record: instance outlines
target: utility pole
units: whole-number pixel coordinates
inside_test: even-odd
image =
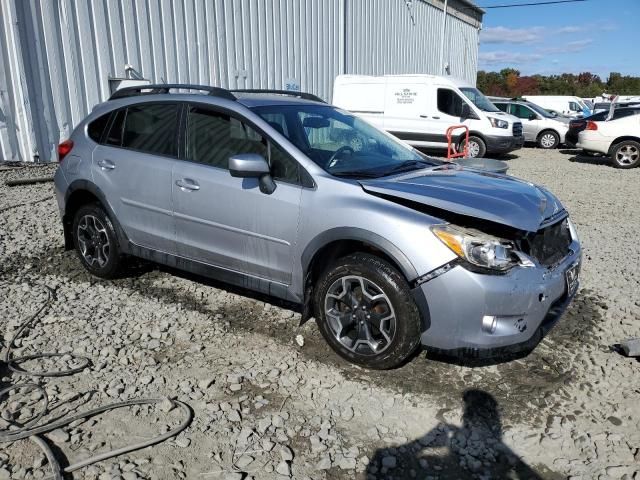
[[[439,74],[445,74],[444,63],[444,49],[446,28],[448,0],[444,0],[443,16],[441,34],[441,39],[439,57]]]

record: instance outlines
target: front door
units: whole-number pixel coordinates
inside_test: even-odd
[[[129,240],[138,245],[170,253],[175,252],[175,233],[172,211],[171,172],[177,156],[178,105],[174,103],[144,103],[116,111],[109,130],[102,143],[93,150],[92,167],[94,183],[102,190]]]
[[[209,107],[193,105],[188,107],[185,160],[178,163],[173,172],[172,184],[178,248],[179,255],[211,265],[288,285],[291,281],[292,251],[296,241],[301,194],[298,163],[248,125],[233,117]],[[257,178],[233,178],[228,171],[228,157],[240,153],[258,153],[268,159],[277,188],[272,194],[261,193]]]
[[[525,141],[529,142],[533,142],[537,141],[537,137],[540,130],[540,116],[527,106],[515,103],[511,105],[511,114],[521,119]]]

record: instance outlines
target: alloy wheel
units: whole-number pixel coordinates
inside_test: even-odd
[[[106,228],[99,218],[93,215],[84,215],[78,223],[77,234],[78,247],[82,256],[88,265],[101,268],[109,262],[110,248],[110,243]]]
[[[555,147],[556,139],[554,135],[550,133],[546,133],[541,137],[540,141],[541,145],[545,148],[551,148]]]
[[[635,164],[640,156],[640,152],[636,146],[632,145],[622,145],[616,152],[616,160],[618,164],[623,165],[630,165]]]
[[[396,316],[390,300],[381,288],[373,282],[361,276],[343,276],[335,281],[329,288],[325,297],[325,314],[332,333],[342,346],[352,352],[363,355],[376,355],[381,353],[389,347],[394,337],[396,329]]]

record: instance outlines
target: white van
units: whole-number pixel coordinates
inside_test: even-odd
[[[339,75],[334,83],[333,104],[360,116],[374,125],[389,132],[413,146],[431,149],[447,149],[446,131],[449,126],[464,124],[470,129],[469,154],[474,157],[482,157],[486,154],[502,154],[521,148],[524,142],[521,122],[515,117],[500,111],[475,87],[454,79],[430,75],[395,75],[379,76]],[[463,130],[455,130],[456,143],[463,143]]]
[[[590,108],[585,103],[582,99],[576,96],[559,96],[528,95],[521,97],[528,101],[536,104],[547,110],[571,117],[576,118],[580,118],[588,116],[592,113]]]

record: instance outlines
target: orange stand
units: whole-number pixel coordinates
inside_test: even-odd
[[[448,160],[456,158],[465,157],[469,156],[468,148],[469,136],[469,128],[465,125],[455,125],[449,127],[446,131],[446,135],[448,144],[447,153],[447,158]],[[452,141],[453,130],[463,128],[465,131],[465,138],[466,138],[462,152],[458,152],[457,147]]]

